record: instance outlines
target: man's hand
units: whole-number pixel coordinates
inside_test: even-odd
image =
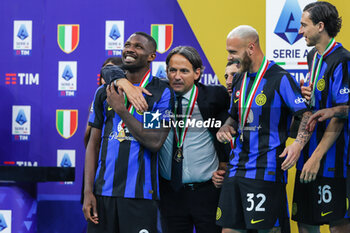
[[[224,170],[218,170],[214,172],[213,171],[212,177],[212,181],[215,187],[217,188],[221,188],[224,180],[224,178],[226,171]]]
[[[84,195],[83,211],[85,219],[88,221],[90,221],[95,224],[96,224],[100,223],[98,221],[97,206],[96,199],[93,193],[91,192],[85,192]],[[91,214],[92,212],[92,216]]]
[[[335,117],[343,119],[347,119],[348,117],[349,106],[347,105],[342,105],[338,106],[330,108],[326,108],[318,111],[312,115],[307,123],[307,128],[310,130],[308,131],[313,131],[317,122],[321,122],[328,119]]]
[[[307,123],[307,128],[310,132],[313,131],[316,125],[317,121],[320,122],[321,122],[327,119],[334,117],[335,112],[333,108],[327,108],[320,110],[313,114],[309,119]]]
[[[118,113],[121,111],[125,111],[127,110],[124,104],[124,98],[123,91],[119,88],[118,87],[118,92],[115,91],[114,85],[112,82],[110,86],[109,84],[106,89],[107,95],[107,102],[110,107],[112,107],[115,112]]]
[[[124,91],[127,97],[129,102],[134,106],[136,110],[141,111],[143,112],[148,110],[148,105],[143,95],[143,93],[148,94],[146,95],[152,96],[152,94],[146,89],[142,87],[135,86],[126,79],[118,79],[120,80],[115,80],[113,83],[117,86],[123,91]]]
[[[304,165],[300,176],[300,182],[303,183],[307,183],[311,182],[315,180],[320,166],[320,161],[318,158],[318,156],[312,155],[307,161]],[[322,156],[321,157],[322,159]]]
[[[300,81],[300,85],[302,96],[308,101],[312,100],[311,99],[311,96],[313,88],[313,83],[310,83],[309,86],[305,87],[307,86],[302,86],[304,85],[304,81],[302,78]]]
[[[227,162],[219,162],[219,166],[217,171],[213,172],[212,177],[212,181],[215,187],[220,189],[223,184],[224,178],[227,168]]]
[[[337,139],[341,132],[345,123],[343,119],[336,118],[332,118],[329,123],[323,135],[321,140],[318,144],[316,148],[310,157],[304,165],[300,178],[300,183],[307,183],[315,180],[320,166],[320,162],[325,154],[327,154],[328,151]],[[348,106],[339,106],[340,109],[346,110]]]
[[[303,115],[300,124],[297,137],[296,138],[292,144],[284,149],[283,153],[279,156],[280,158],[287,157],[281,165],[281,169],[285,171],[289,169],[294,166],[298,159],[299,159],[301,151],[310,138],[311,134],[306,128],[306,124],[308,120],[312,114],[311,111],[307,111],[303,113]]]
[[[299,158],[301,150],[302,150],[302,145],[299,143],[295,141],[290,145],[291,146],[286,147],[281,155],[278,156],[281,158],[286,157],[286,158],[282,164],[281,167],[281,169],[285,171],[293,167]]]
[[[235,129],[230,125],[223,125],[219,130],[216,135],[218,141],[222,143],[228,143],[233,137],[236,133]]]

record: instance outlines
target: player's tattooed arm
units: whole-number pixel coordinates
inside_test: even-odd
[[[340,106],[336,107],[334,115],[334,117],[345,119],[347,119],[348,118],[349,106],[347,105],[343,106]]]
[[[299,159],[300,153],[303,148],[308,141],[312,133],[308,131],[306,127],[308,120],[312,114],[311,111],[308,111],[303,114],[299,128],[297,137],[295,141],[289,146],[285,148],[283,152],[279,157],[284,158],[282,157],[286,157],[281,166],[282,171],[283,170],[287,170],[294,166],[298,159]]]
[[[302,118],[301,121],[298,132],[297,137],[295,140],[295,142],[300,144],[302,147],[303,148],[310,138],[310,137],[312,133],[308,130],[307,129],[307,124],[312,114],[310,111],[304,113]]]

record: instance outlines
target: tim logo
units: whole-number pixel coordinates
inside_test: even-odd
[[[286,1],[279,19],[276,26],[274,33],[280,37],[291,45],[292,45],[299,40],[302,36],[302,35],[297,33],[300,27],[300,23],[302,12],[298,2],[298,0],[286,0]]]
[[[36,74],[30,73],[17,73],[19,74],[13,73],[6,73],[5,76],[5,84],[8,85],[18,85],[16,84],[23,85],[39,85],[39,73],[34,73]]]
[[[12,232],[11,228],[11,224],[12,218],[11,220],[12,211],[10,210],[0,210],[0,232],[3,233],[10,233]]]
[[[145,129],[156,129],[160,128],[160,118],[161,114],[158,109],[156,112],[144,112],[143,117],[143,125]]]

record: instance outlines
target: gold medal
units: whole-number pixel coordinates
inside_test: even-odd
[[[243,142],[243,132],[242,130],[240,137],[241,142]]]
[[[181,161],[183,158],[183,156],[181,148],[178,148],[176,152],[175,153],[175,154],[174,158],[176,162],[181,162]]]
[[[126,137],[125,132],[123,127],[119,132],[117,136],[117,140],[119,140],[121,142],[125,140],[125,135]]]

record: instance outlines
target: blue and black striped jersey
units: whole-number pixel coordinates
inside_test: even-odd
[[[158,176],[158,153],[153,153],[138,142],[131,134],[127,128],[125,128],[125,134],[122,138],[119,134],[122,128],[122,120],[107,103],[105,86],[101,86],[96,92],[94,99],[92,111],[89,120],[89,125],[102,130],[102,138],[94,186],[94,193],[98,195],[130,198],[155,199],[159,199]],[[152,94],[152,96],[145,95],[149,112],[155,112],[158,110],[161,115],[159,120],[167,119],[165,114],[172,109],[174,98],[173,92],[167,83],[155,77],[151,77],[146,87]],[[143,113],[134,111],[133,116],[143,124]]]
[[[254,97],[251,109],[249,113],[248,120],[243,131],[243,141],[240,140],[242,130],[238,129],[238,135],[236,139],[236,148],[231,151],[229,169],[229,177],[237,176],[254,179],[277,182],[286,182],[286,177],[284,173],[281,169],[281,165],[284,160],[278,157],[283,152],[288,135],[291,119],[293,115],[301,114],[308,109],[307,105],[301,95],[300,89],[289,73],[273,62],[270,62],[268,69],[263,77]],[[233,89],[229,113],[234,120],[238,122],[238,105],[243,73]],[[248,74],[247,79],[248,86],[246,96],[247,96],[255,79],[256,73]]]
[[[326,108],[330,108],[339,105],[343,105],[348,103],[349,95],[350,54],[339,42],[326,57],[323,58],[322,65],[319,76],[320,77],[314,85],[316,85],[314,96],[314,109],[315,111]],[[336,141],[324,156],[321,162],[320,168],[317,175],[324,177],[346,177],[346,168],[348,141],[348,124],[345,122],[344,127]],[[321,140],[330,120],[318,123],[308,143],[304,148],[297,164],[297,169],[302,170],[304,164],[316,149]],[[312,64],[312,60],[316,51],[315,47],[308,55],[308,59],[309,71]],[[320,59],[320,55],[317,55],[317,61]]]

